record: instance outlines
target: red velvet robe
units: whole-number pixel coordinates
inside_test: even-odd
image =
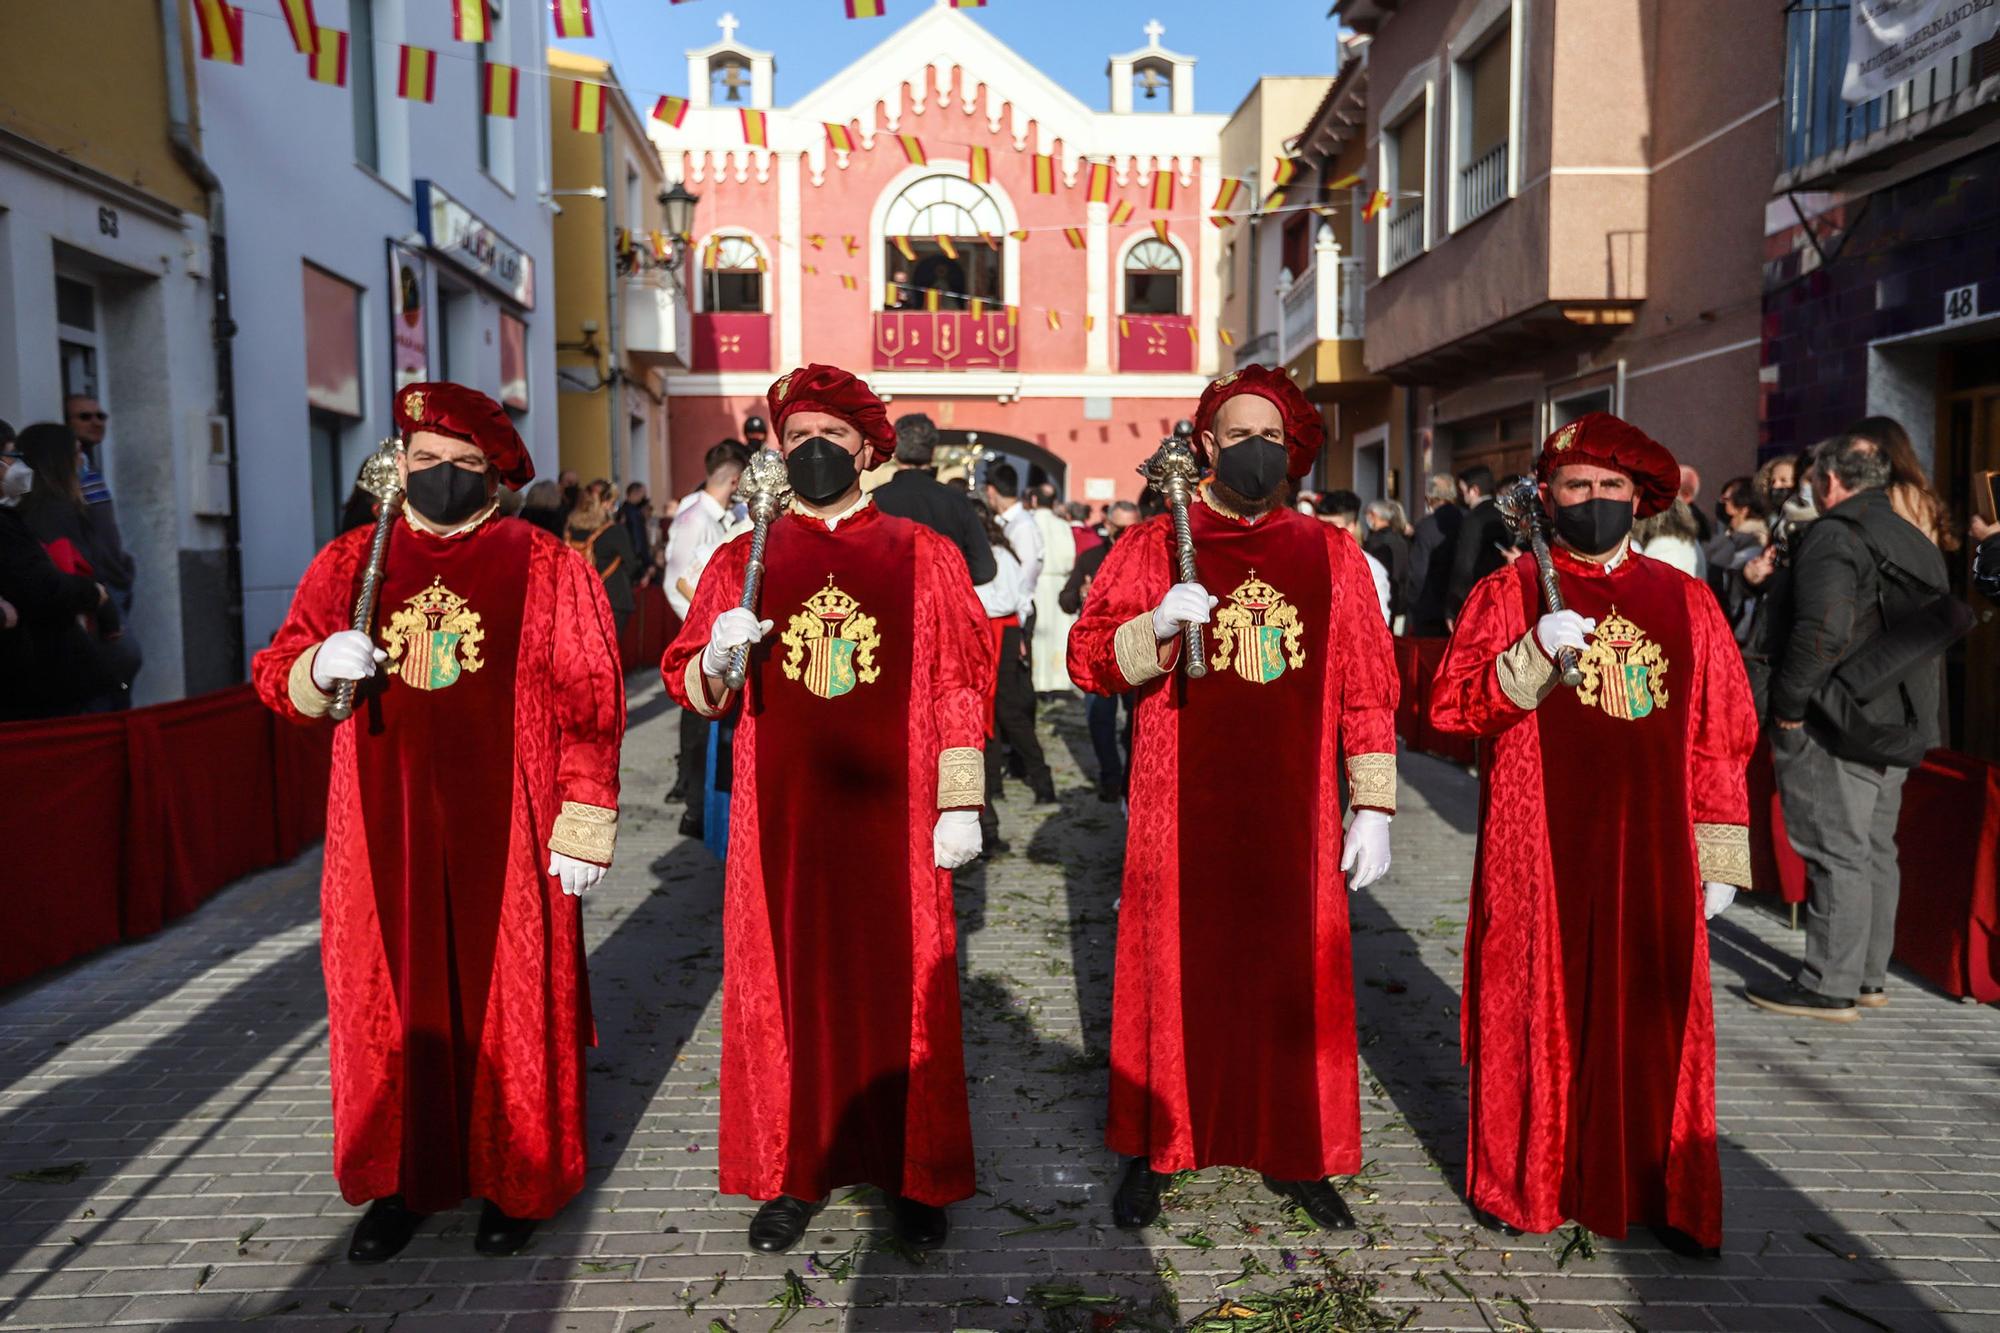
[[[1340,757],[1356,780],[1354,804],[1393,809],[1397,677],[1392,647],[1360,546],[1344,531],[1283,508],[1250,525],[1197,502],[1190,509],[1199,581],[1222,602],[1203,642],[1212,670],[1200,680],[1158,672],[1149,612],[1174,583],[1171,519],[1156,517],[1119,538],[1097,575],[1069,641],[1069,674],[1080,688],[1105,695],[1137,689],[1128,832],[1117,948],[1107,1143],[1124,1156],[1147,1156],[1159,1172],[1228,1163],[1291,1181],[1354,1173],[1361,1166],[1354,1003],[1345,878],[1341,872]]]
[[[1535,645],[1522,642],[1544,612],[1532,559],[1483,579],[1468,600],[1432,687],[1432,724],[1441,731],[1485,738],[1479,849],[1466,943],[1461,1045],[1472,1076],[1467,1188],[1472,1203],[1527,1231],[1548,1232],[1570,1218],[1603,1235],[1623,1237],[1629,1223],[1668,1224],[1713,1247],[1721,1242],[1721,1193],[1714,1102],[1715,1049],[1702,880],[1749,883],[1746,770],[1757,728],[1741,657],[1715,599],[1705,586],[1664,564],[1631,554],[1609,571],[1558,549],[1555,558],[1567,605],[1599,621],[1581,691],[1554,684],[1531,711],[1497,660],[1511,650],[1537,674],[1553,670]]]
[[[941,753],[962,749],[976,765],[995,660],[985,617],[958,549],[929,529],[865,505],[829,528],[816,517],[784,514],[770,526],[758,613],[775,627],[751,656],[736,733],[725,893],[723,1049],[719,1146],[721,1191],[756,1198],[824,1198],[834,1186],[863,1182],[937,1206],[971,1196],[975,1185],[961,1034],[951,874],[934,866]],[[701,578],[686,621],[661,663],[668,689],[682,705],[712,717],[738,703],[708,697],[698,663],[717,615],[739,604],[751,539],[747,533],[720,548]]]
[[[549,1218],[581,1188],[585,1165],[583,1048],[592,1038],[577,901],[546,873],[551,837],[566,802],[615,813],[625,706],[613,624],[600,579],[557,539],[517,519],[493,518],[467,532],[444,539],[399,522],[393,530],[376,619],[377,646],[401,649],[360,691],[353,718],[335,726],[322,890],[323,964],[328,995],[336,1176],[350,1204],[402,1193],[411,1209],[432,1213],[481,1196],[515,1217]],[[252,665],[256,688],[269,707],[297,721],[321,726],[326,699],[299,679],[316,644],[350,623],[372,529],[359,529],[330,542],[305,572],[284,625]]]

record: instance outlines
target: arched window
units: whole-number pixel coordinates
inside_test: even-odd
[[[921,178],[904,189],[891,203],[883,220],[887,308],[963,309],[972,297],[996,304],[1002,300],[1002,256],[999,242],[1006,228],[999,208],[986,191],[962,176],[940,174]]]
[[[766,263],[754,240],[741,236],[712,237],[702,255],[704,308],[708,312],[763,312],[763,279]]]
[[[1133,246],[1125,258],[1125,309],[1128,314],[1153,315],[1177,314],[1181,312],[1181,284],[1183,264],[1178,251],[1171,244],[1156,238],[1149,238]]]

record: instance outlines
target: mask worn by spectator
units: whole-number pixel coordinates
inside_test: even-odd
[[[15,458],[8,461],[4,471],[0,473],[0,504],[13,505],[24,495],[32,490],[34,477],[32,469],[22,460]]]

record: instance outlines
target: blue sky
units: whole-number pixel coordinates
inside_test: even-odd
[[[1196,110],[1226,113],[1234,110],[1257,77],[1270,74],[1331,74],[1336,68],[1336,24],[1326,16],[1330,0],[990,0],[986,8],[963,11],[1096,110],[1109,108],[1105,58],[1146,45],[1144,26],[1153,19],[1165,26],[1163,46],[1198,58],[1195,70]],[[739,19],[738,41],[774,53],[777,65],[776,104],[789,105],[931,6],[934,0],[885,0],[887,12],[881,19],[847,20],[843,0],[699,0],[673,5],[666,0],[593,0],[597,38],[558,44],[611,60],[635,104],[660,93],[686,94],[685,50],[718,40],[717,22],[726,11]]]

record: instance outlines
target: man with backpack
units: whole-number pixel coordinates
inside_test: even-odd
[[[1891,463],[1872,441],[1848,432],[1815,448],[1808,475],[1822,519],[1807,529],[1793,557],[1787,624],[1770,683],[1771,736],[1780,796],[1792,846],[1807,864],[1809,897],[1805,958],[1795,978],[1749,986],[1746,998],[1772,1013],[1851,1023],[1861,1008],[1886,1006],[1886,972],[1894,942],[1900,873],[1895,836],[1906,775],[1938,741],[1938,655],[1965,629],[1964,604],[1949,597],[1947,569],[1936,545],[1891,507]]]

